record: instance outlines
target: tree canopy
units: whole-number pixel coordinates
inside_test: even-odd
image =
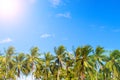
[[[3,52],[5,53],[0,55],[0,80],[16,80],[24,76],[31,76],[31,79],[34,80],[120,80],[119,75],[120,77],[120,51],[118,50],[109,51],[100,46],[97,46],[95,49],[91,46],[90,45],[80,46],[74,49],[73,52],[69,51],[67,51],[67,49],[65,46],[61,45],[59,46],[54,48],[54,51],[55,55],[52,54],[54,53],[46,52],[44,53],[40,52],[38,47],[35,47],[31,48],[30,53],[27,54],[23,52],[22,53],[16,52],[14,47],[8,47],[8,49]],[[106,52],[110,54],[106,56]]]

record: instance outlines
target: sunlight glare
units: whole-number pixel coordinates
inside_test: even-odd
[[[0,19],[5,20],[9,20],[10,21],[16,18],[21,15],[23,9],[22,6],[23,8],[22,1],[23,0],[0,0]]]

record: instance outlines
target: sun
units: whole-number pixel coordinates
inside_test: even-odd
[[[12,19],[18,16],[19,16],[22,11],[22,6],[21,1],[23,0],[0,0],[0,18],[5,19]]]

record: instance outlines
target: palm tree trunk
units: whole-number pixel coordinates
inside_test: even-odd
[[[80,73],[78,73],[78,80],[82,79],[80,77]]]
[[[18,76],[20,79],[20,70],[18,68]]]
[[[32,77],[32,80],[33,80],[33,73],[34,67],[34,63],[32,61],[32,75],[31,73]]]
[[[81,72],[81,80],[84,80],[85,79],[84,74],[85,73]]]
[[[56,79],[57,80],[57,75],[55,75]]]
[[[106,80],[106,73],[104,79],[105,80]]]
[[[58,80],[59,80],[60,70],[58,68],[57,79]]]
[[[67,74],[67,78],[68,76],[68,65],[66,68]]]
[[[97,77],[97,70],[96,73],[96,80],[98,80]]]
[[[70,80],[72,80],[72,77],[70,77]]]
[[[84,80],[85,79],[84,72],[84,61],[82,59],[81,66],[82,64],[81,72],[82,70],[81,75],[81,80]]]
[[[47,74],[46,80],[48,80],[48,71]]]

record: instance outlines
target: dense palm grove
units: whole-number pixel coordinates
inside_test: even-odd
[[[16,53],[14,47],[10,47],[6,50],[5,50],[4,54],[1,54],[0,57],[0,80],[16,80],[21,77],[24,76],[28,77],[31,73],[32,74],[31,77],[32,80],[120,80],[120,51],[118,50],[108,51],[104,50],[104,48],[99,46],[94,49],[90,46],[88,45],[84,45],[86,46],[78,47],[72,50],[74,52],[68,52],[66,48],[63,46],[55,47],[54,49],[55,55],[51,55],[54,53],[46,52],[48,53],[43,53],[39,52],[39,48],[38,47],[34,47],[31,49],[29,54],[23,53]],[[106,55],[106,53],[108,54],[110,55]],[[24,80],[26,80],[25,78]]]

